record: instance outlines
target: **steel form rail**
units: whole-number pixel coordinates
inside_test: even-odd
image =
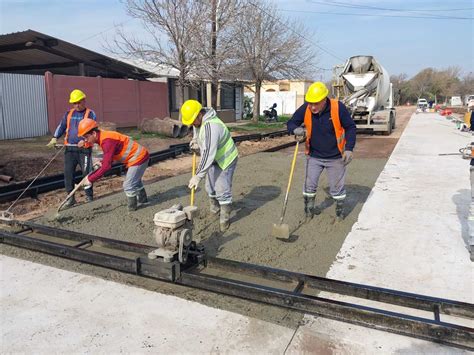
[[[314,276],[245,263],[216,258],[206,257],[202,249],[196,249],[191,252],[187,264],[183,265],[176,261],[165,263],[158,260],[151,260],[145,255],[155,247],[147,245],[132,243],[44,226],[30,222],[10,222],[20,230],[13,232],[0,229],[0,242],[19,247],[134,274],[249,300],[270,304],[328,318],[439,343],[469,350],[474,350],[474,328],[446,322],[440,319],[440,315],[449,315],[474,320],[474,304],[375,287]],[[393,311],[306,294],[306,290],[324,291],[342,295],[430,312],[433,319]],[[130,256],[114,255],[101,251],[87,250],[94,246],[130,253]],[[240,275],[237,279],[206,274],[206,270],[214,270]],[[72,245],[45,240],[24,233],[34,233],[65,240]],[[281,288],[261,285],[264,280],[282,282],[286,286]],[[243,275],[261,282],[250,282],[237,280]]]
[[[37,198],[39,194],[54,190],[59,189],[64,187],[64,174],[56,174],[37,179],[24,195],[26,197]],[[173,144],[167,149],[151,153],[150,154],[149,166],[153,165],[165,160],[175,158],[181,154],[189,152],[189,143]],[[17,198],[31,182],[31,180],[28,181],[4,186],[0,187],[0,202],[7,202]],[[288,135],[287,130],[278,131],[262,134],[252,134],[233,137],[234,141],[238,142],[254,140],[259,140],[284,136]],[[114,164],[110,170],[104,176],[118,175],[119,176],[126,172],[126,168],[124,164]],[[74,176],[74,182],[78,183],[83,177],[81,172],[76,172]]]

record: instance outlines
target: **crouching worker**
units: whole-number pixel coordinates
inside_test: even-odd
[[[78,135],[84,137],[85,141],[92,145],[97,144],[100,146],[103,152],[103,158],[100,169],[87,175],[87,179],[85,186],[91,185],[105,174],[112,166],[112,162],[116,161],[124,164],[128,169],[123,186],[127,199],[128,211],[136,211],[138,203],[143,204],[148,202],[147,195],[142,180],[143,175],[148,165],[149,155],[147,149],[137,143],[127,136],[114,131],[107,131],[98,129],[97,122],[91,119],[84,119],[79,123],[78,130]]]
[[[206,183],[205,187],[210,199],[210,212],[216,214],[220,214],[220,230],[223,232],[229,228],[232,205],[232,185],[233,175],[236,168],[238,157],[238,152],[229,130],[223,122],[218,118],[214,109],[210,108],[206,109],[196,100],[187,100],[181,107],[181,117],[183,124],[188,126],[193,125],[193,139],[190,144],[190,148],[194,151],[199,149],[201,158],[195,174],[191,179],[188,186],[190,189],[197,188],[201,179],[207,175]]]

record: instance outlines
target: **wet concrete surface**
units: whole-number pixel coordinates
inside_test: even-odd
[[[240,159],[234,179],[234,209],[229,230],[220,234],[218,227],[218,217],[210,214],[208,210],[208,199],[202,184],[196,195],[196,203],[200,210],[200,217],[195,221],[194,238],[204,244],[209,255],[316,275],[324,276],[335,258],[344,240],[385,163],[386,159],[364,159],[354,160],[349,167],[347,179],[347,217],[341,222],[336,221],[333,201],[327,195],[327,177],[323,174],[317,200],[323,209],[321,214],[309,222],[305,222],[302,193],[305,157],[302,150],[299,155],[285,220],[290,225],[291,237],[286,243],[271,236],[272,224],[278,223],[287,182],[292,153],[290,149],[281,152],[256,154]],[[127,212],[124,193],[119,193],[61,212],[59,220],[55,218],[55,210],[52,209],[36,222],[57,227],[117,239],[153,245],[153,217],[155,213],[176,203],[189,204],[188,175],[180,175],[146,186],[151,202],[134,213]],[[75,271],[93,275],[200,302],[209,305],[293,327],[301,320],[301,314],[277,308],[155,281],[20,249],[2,245],[1,253]]]
[[[203,181],[196,195],[196,203],[200,210],[201,217],[195,221],[194,239],[204,244],[209,255],[229,259],[263,265],[320,276],[325,276],[353,225],[377,178],[382,170],[411,114],[411,109],[402,109],[398,116],[397,130],[389,137],[364,135],[358,136],[354,161],[349,165],[346,182],[347,191],[346,218],[338,223],[335,217],[335,206],[328,194],[327,176],[323,172],[317,197],[322,213],[309,222],[305,222],[302,192],[305,156],[302,148],[299,154],[285,221],[290,226],[291,236],[290,241],[277,240],[271,236],[272,225],[279,221],[293,150],[289,148],[275,153],[261,153],[240,158],[234,180],[234,209],[229,230],[224,233],[219,233],[218,218],[208,212],[208,199],[203,188]],[[172,177],[146,186],[151,202],[134,213],[127,212],[124,193],[113,194],[99,199],[89,204],[80,205],[62,212],[59,219],[55,219],[55,207],[51,209],[36,222],[53,226],[111,238],[153,245],[153,217],[155,213],[178,203],[189,205],[190,195],[186,186],[191,174],[185,174]],[[295,328],[302,320],[303,314],[274,307],[139,277],[0,244],[0,253],[102,278],[168,294]]]

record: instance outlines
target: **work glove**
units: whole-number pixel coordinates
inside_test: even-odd
[[[91,183],[88,177],[89,176],[86,176],[83,180],[82,184],[84,188],[84,189],[88,189],[88,188],[92,187],[92,181]]]
[[[198,186],[201,179],[199,176],[195,175],[189,180],[188,188],[191,189],[197,189]]]
[[[352,161],[353,157],[353,152],[348,150],[347,150],[342,154],[342,158],[344,165],[347,165]]]
[[[96,158],[92,158],[92,170],[96,170],[100,168],[102,165],[102,164],[101,160]]]
[[[295,140],[301,143],[305,141],[306,137],[306,132],[304,128],[302,127],[297,127],[293,132],[295,136]]]
[[[196,153],[196,154],[199,153],[200,149],[199,145],[196,139],[192,139],[189,144],[189,149],[190,147],[191,152]]]
[[[46,146],[49,148],[51,148],[55,147],[55,146],[57,143],[57,138],[53,137],[50,141]]]

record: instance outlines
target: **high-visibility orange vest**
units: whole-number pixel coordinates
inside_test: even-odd
[[[334,128],[337,144],[339,150],[342,154],[344,152],[345,148],[346,141],[345,136],[345,131],[341,124],[339,114],[339,107],[338,100],[330,99],[330,115]],[[308,156],[310,153],[310,145],[312,129],[312,113],[308,105],[305,112],[304,120],[304,124],[306,128],[307,137],[305,144],[305,151]]]
[[[68,145],[68,137],[69,133],[70,123],[72,116],[75,111],[75,109],[71,109],[68,114],[67,119],[67,124],[65,137],[64,142],[65,145]],[[86,108],[83,118],[89,118],[90,109]],[[92,146],[90,144],[86,142],[84,145],[84,148],[88,148]]]
[[[119,161],[125,164],[127,168],[132,166],[144,158],[148,152],[145,148],[134,141],[134,140],[127,136],[114,131],[104,131],[100,130],[99,144],[102,148],[102,142],[107,139],[119,140],[122,144],[122,150],[117,154],[113,156],[113,161]]]

